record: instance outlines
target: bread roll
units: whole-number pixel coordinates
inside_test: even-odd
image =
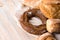
[[[42,0],[40,1],[46,4],[55,4],[60,3],[60,0]]]
[[[44,34],[37,38],[36,40],[56,40],[56,39],[52,34],[48,33],[44,33]]]
[[[47,22],[46,26],[47,24],[46,28],[47,26],[47,31],[51,33],[60,33],[60,19],[48,19]]]
[[[59,4],[60,0],[42,0],[40,4],[40,9],[43,14],[48,18],[57,18],[58,19],[59,18],[60,20],[60,2]],[[56,4],[56,2],[57,2],[57,3]],[[47,4],[46,5],[46,3],[47,3]]]

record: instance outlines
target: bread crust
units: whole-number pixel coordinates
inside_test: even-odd
[[[40,5],[40,9],[42,13],[43,13],[45,17],[49,18],[53,18],[60,19],[60,4],[47,4],[41,3]]]
[[[36,39],[38,40],[56,40],[56,38],[51,34],[47,32],[47,33],[42,34],[41,36]]]
[[[60,19],[48,19],[46,24],[47,26],[46,27],[48,32],[53,33],[59,33],[60,35]]]
[[[31,9],[27,11],[21,16],[21,17],[19,21],[20,21],[21,24],[23,29],[32,34],[39,35],[40,35],[46,32],[46,22],[47,18],[43,15],[41,13],[40,14],[40,10],[36,9]],[[40,20],[41,18],[42,24],[38,26],[35,26],[29,23],[29,20],[33,17],[38,17]],[[31,14],[27,13],[29,12],[33,12]],[[29,15],[28,16],[28,14],[29,14]],[[38,11],[39,11],[39,12],[38,12]]]

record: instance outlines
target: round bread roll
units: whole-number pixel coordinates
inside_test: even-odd
[[[36,39],[37,40],[56,40],[56,38],[51,34],[49,33],[45,33],[41,35],[41,36]]]
[[[29,10],[23,13],[25,14],[21,15],[21,16],[20,20],[19,20],[21,24],[23,29],[27,31],[29,33],[37,35],[40,35],[46,32],[47,32],[46,27],[46,22],[47,18],[43,15],[42,14],[41,12],[40,14],[40,10],[36,9],[31,9]],[[37,26],[34,25],[29,22],[29,19],[30,21],[32,17],[38,17],[42,22],[43,23]],[[38,22],[38,21],[37,20],[37,22]]]
[[[23,4],[26,6],[33,8],[39,9],[40,1],[41,0],[24,0]]]
[[[60,3],[60,0],[41,0],[42,3],[47,4],[55,4]]]
[[[59,18],[60,20],[60,2],[59,4],[60,0],[42,0],[40,4],[40,8],[41,12],[46,16],[44,17],[51,18],[57,18],[58,19]]]
[[[47,26],[46,27],[48,32],[53,33],[60,33],[60,19],[48,19],[46,24]]]

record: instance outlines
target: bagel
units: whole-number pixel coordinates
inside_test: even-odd
[[[46,32],[47,32],[46,27],[46,22],[47,18],[41,13],[39,9],[30,9],[27,11],[23,13],[25,14],[21,15],[20,20],[19,20],[21,25],[24,30],[25,30],[29,33],[37,35],[40,35]],[[40,20],[41,18],[42,24],[38,26],[35,26],[30,23],[29,24],[29,19],[30,21],[32,17],[38,17]],[[30,12],[32,13],[29,13]]]

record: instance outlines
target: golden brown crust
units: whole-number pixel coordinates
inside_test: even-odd
[[[53,37],[50,37],[46,38],[46,40],[54,40],[54,38]]]
[[[47,4],[41,3],[40,5],[40,9],[43,14],[48,18],[58,18],[56,19],[60,18],[60,4]]]
[[[60,19],[48,19],[47,22],[46,26],[47,24],[47,28],[48,32],[53,33],[60,33]]]
[[[40,35],[46,32],[46,24],[45,26],[47,18],[45,17],[43,17],[45,16],[40,13],[40,10],[36,9],[31,9],[27,11],[21,16],[20,21],[21,24],[23,28],[24,29],[28,32],[32,34]],[[33,17],[37,17],[41,19],[43,24],[42,24],[38,26],[37,27],[33,25],[30,23],[29,24],[29,20]],[[29,12],[32,12],[30,15]],[[38,11],[39,11],[39,12],[38,13]]]
[[[41,0],[42,3],[49,4],[55,4],[60,3],[60,0]]]
[[[38,38],[37,40],[56,40],[56,39],[52,34],[48,33],[45,33],[39,37]]]

